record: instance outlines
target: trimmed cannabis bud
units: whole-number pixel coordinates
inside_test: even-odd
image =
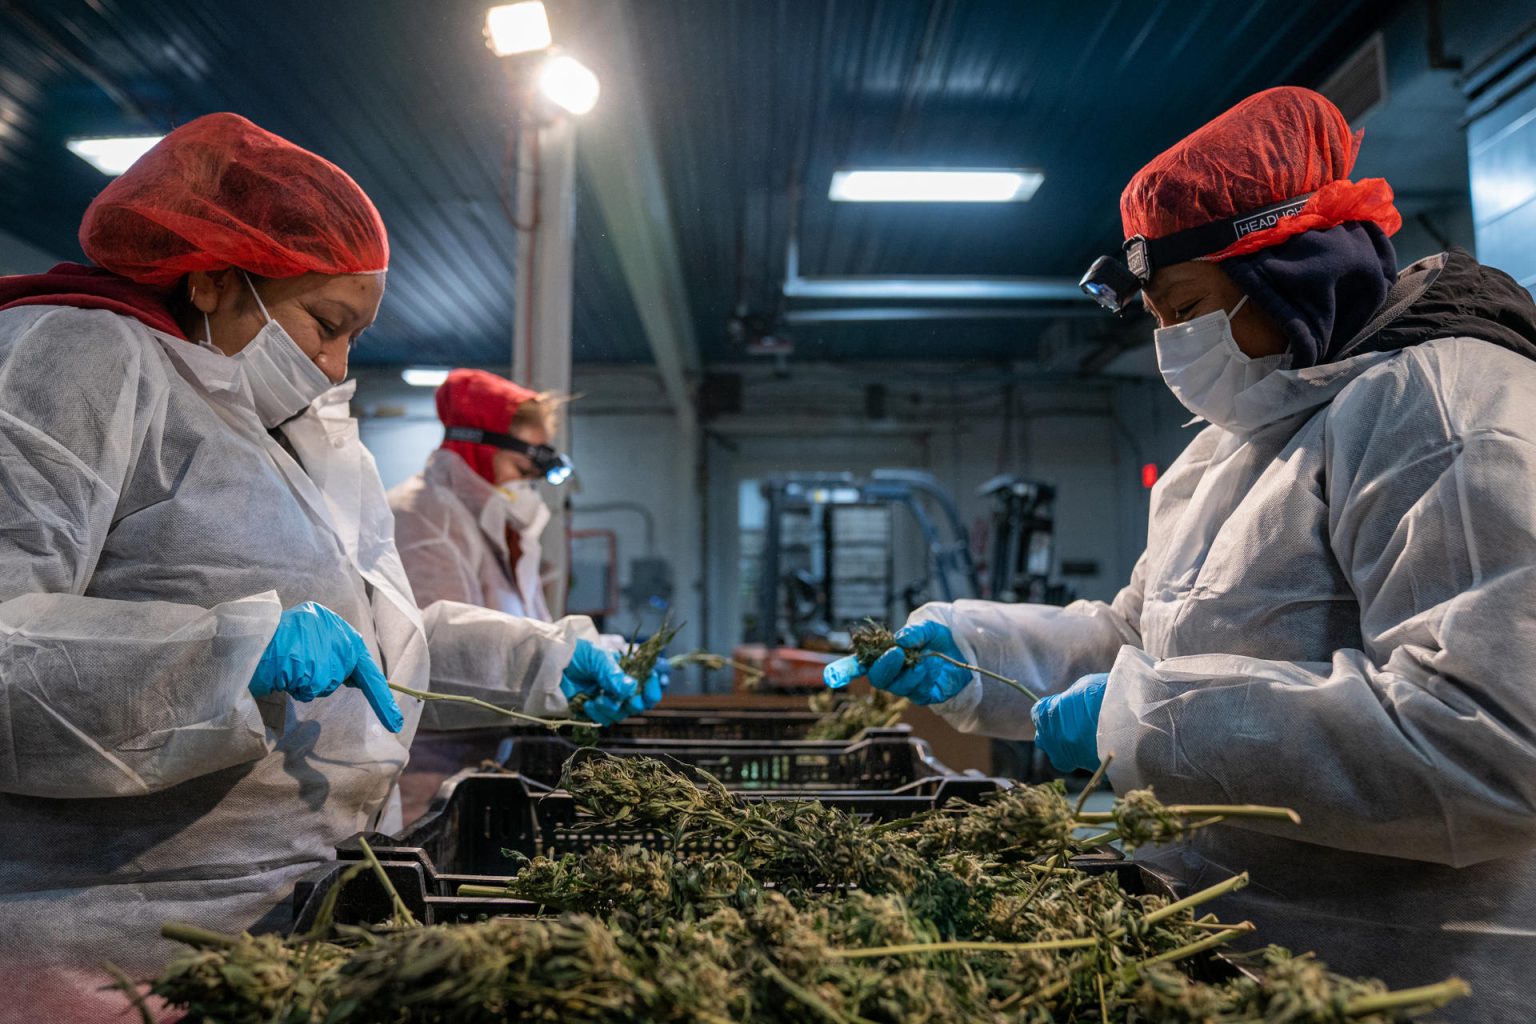
[[[850,739],[869,728],[889,728],[896,725],[911,704],[909,700],[874,688],[865,696],[849,698],[834,690],[825,689],[809,697],[809,709],[814,712],[830,713],[809,728],[805,738],[809,740],[837,740]]]
[[[1190,959],[1253,929],[1195,916],[1201,906],[1245,884],[1242,874],[1177,901],[1124,892],[1113,873],[1090,874],[1073,866],[1068,856],[1096,842],[1073,837],[1080,824],[1103,824],[1130,842],[1160,840],[1226,815],[1284,816],[1277,808],[1165,807],[1141,790],[1109,812],[1077,813],[1058,786],[1017,787],[979,805],[954,805],[905,821],[872,825],[810,800],[743,801],[702,772],[697,782],[653,760],[581,755],[563,776],[579,805],[605,828],[661,837],[665,849],[598,845],[582,854],[509,862],[518,872],[502,887],[461,886],[460,896],[513,896],[541,904],[559,916],[422,927],[403,914],[388,928],[330,927],[329,908],[309,936],[226,936],[169,924],[163,934],[187,944],[149,989],[194,1020],[290,1024],[493,1024],[510,1020],[626,1024],[642,1021],[763,1024],[927,1021],[936,1024],[1045,1024],[1050,1021],[1337,1024],[1388,1024],[1466,994],[1460,981],[1390,993],[1378,982],[1339,978],[1315,960],[1272,947],[1252,956],[1260,974],[1211,983]],[[387,876],[364,844],[369,864],[389,889]]]

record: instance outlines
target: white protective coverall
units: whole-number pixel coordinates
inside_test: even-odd
[[[1169,803],[1257,803],[1297,809],[1302,825],[1252,824],[1206,828],[1191,843],[1144,854],[1192,890],[1248,869],[1252,885],[1215,905],[1225,920],[1253,919],[1259,940],[1312,951],[1343,973],[1376,975],[1399,987],[1462,976],[1475,992],[1434,1015],[1435,1020],[1506,1021],[1530,1019],[1529,983],[1536,952],[1536,361],[1483,341],[1457,337],[1268,376],[1242,394],[1248,432],[1206,427],[1153,489],[1148,544],[1127,587],[1110,603],[1080,601],[1065,608],[968,601],[924,606],[912,618],[946,622],[967,659],[1046,692],[1063,689],[1085,673],[1110,672],[1096,740],[1116,792],[1148,786]],[[958,728],[1002,737],[1031,738],[1030,702],[1006,686],[976,677],[954,700],[933,707]]]
[[[553,619],[544,598],[539,572],[540,550],[537,537],[545,522],[520,523],[513,516],[513,504],[493,485],[481,477],[456,452],[441,448],[430,454],[423,472],[397,485],[387,496],[395,516],[397,546],[419,602],[424,608],[439,600],[455,601],[545,621]],[[507,538],[509,529],[523,539],[515,570]],[[544,521],[549,512],[540,504]]]
[[[352,385],[332,389],[280,430],[288,451],[258,421],[238,361],[100,310],[27,306],[0,313],[0,769],[0,981],[59,1020],[91,1019],[90,994],[107,980],[95,966],[107,958],[137,976],[162,967],[174,946],[157,938],[162,921],[184,921],[223,931],[284,925],[292,880],[334,856],[333,844],[366,827],[391,828],[390,795],[421,713],[421,703],[401,696],[404,730],[390,735],[352,687],[307,704],[280,694],[254,700],[246,687],[284,608],[312,599],[336,611],[360,632],[390,681],[428,689],[428,642],[455,673],[500,682],[509,702],[546,714],[564,709],[557,681],[573,645],[551,636],[540,646],[478,621],[479,609],[443,605],[423,625],[393,543],[393,522],[376,469],[345,409]],[[48,1001],[74,990],[78,1003]],[[14,997],[4,1007],[29,1017]]]
[[[623,637],[600,637],[590,617],[568,616],[551,623],[539,576],[538,530],[531,531],[514,516],[512,503],[453,451],[439,448],[429,456],[424,472],[397,485],[388,493],[400,557],[429,626],[452,621],[461,631],[467,623],[514,646],[520,656],[551,674],[556,684],[576,641],[583,639],[615,652],[624,648]],[[426,709],[402,787],[406,821],[425,811],[446,777],[495,754],[506,721],[489,712],[439,701]],[[506,705],[506,694],[483,674],[483,666],[473,650],[461,648],[449,653],[433,646],[433,688]],[[521,556],[513,572],[507,530],[523,534]],[[557,650],[566,653],[557,665],[546,654]],[[531,713],[558,714],[566,707],[561,706]]]

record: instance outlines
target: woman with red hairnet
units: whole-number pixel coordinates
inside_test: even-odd
[[[533,482],[541,478],[562,483],[571,470],[570,463],[550,446],[559,412],[554,400],[485,370],[455,369],[436,392],[436,409],[446,431],[442,446],[430,456],[424,472],[399,485],[389,495],[402,559],[420,604],[426,606],[437,600],[453,600],[547,621],[552,618],[545,601],[540,570],[540,539],[550,515]]]
[[[1223,901],[1225,920],[1254,919],[1261,939],[1317,952],[1335,968],[1409,986],[1460,974],[1474,993],[1439,1012],[1437,1020],[1528,1020],[1530,972],[1536,953],[1536,305],[1511,278],[1454,249],[1398,270],[1389,237],[1401,223],[1384,180],[1349,181],[1359,141],[1334,106],[1311,90],[1281,87],[1249,98],[1156,158],[1136,175],[1121,196],[1128,266],[1084,279],[1115,305],[1139,292],[1158,322],[1154,341],[1161,375],[1204,427],[1154,488],[1146,553],[1113,603],[1081,601],[1065,608],[968,601],[923,606],[896,638],[902,648],[938,650],[1027,683],[1038,701],[931,657],[906,670],[900,648],[864,666],[850,658],[828,667],[829,686],[865,672],[874,685],[931,705],[962,730],[1037,741],[1060,770],[1106,768],[1117,793],[1149,785],[1167,803],[1284,805],[1300,812],[1301,825],[1233,821],[1200,830],[1190,842],[1150,854],[1190,889],[1248,869],[1253,884]]]
[[[533,482],[542,479],[561,484],[572,471],[568,460],[549,444],[556,431],[557,401],[485,370],[455,369],[436,392],[436,408],[446,431],[443,445],[429,457],[424,472],[398,485],[388,494],[402,564],[432,632],[437,621],[502,620],[511,615],[520,632],[554,635],[576,645],[560,687],[567,698],[586,694],[585,714],[603,726],[656,705],[667,687],[666,661],[636,688],[626,684],[613,654],[625,644],[622,637],[600,637],[587,616],[569,616],[554,622],[544,599],[541,572],[541,537],[550,515]],[[484,757],[469,730],[499,724],[491,712],[439,701],[425,709],[411,761],[401,784],[407,815],[430,802],[443,778]],[[433,649],[433,687],[498,701],[495,684],[476,660],[451,658]]]
[[[187,921],[224,931],[284,926],[293,880],[333,857],[335,843],[362,829],[399,827],[396,785],[421,709],[414,700],[402,713],[385,682],[428,687],[428,637],[392,539],[392,520],[375,467],[348,415],[347,352],[378,314],[389,256],[385,228],[367,195],[338,167],[232,114],[210,114],[176,129],[92,201],[79,240],[96,268],[64,264],[43,275],[0,279],[0,599],[0,959],[9,980],[6,1011],[29,1019],[92,1020],[104,1013],[102,960],[140,976],[159,967],[172,949],[157,936],[163,920]],[[576,646],[566,638],[509,636],[504,623],[438,624],[430,642],[503,683],[505,699],[537,714],[564,711],[560,673]]]

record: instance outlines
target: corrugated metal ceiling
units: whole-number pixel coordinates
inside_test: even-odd
[[[706,362],[733,358],[723,327],[736,302],[774,312],[788,234],[797,218],[805,274],[1070,274],[1115,238],[1117,189],[1140,163],[1245,92],[1323,71],[1392,4],[1327,0],[1162,0],[1156,3],[1024,3],[1017,0],[638,0],[627,5],[642,81],[635,83],[650,110],[679,237],[688,296]],[[210,110],[231,109],[338,162],[374,196],[392,232],[394,259],[384,314],[357,357],[368,362],[496,363],[509,350],[513,233],[502,208],[510,105],[501,68],[480,42],[485,0],[194,3],[190,0],[88,0],[72,3],[0,2],[0,228],[63,257],[78,257],[73,235],[81,212],[104,179],[62,148],[68,136],[166,128]],[[850,207],[824,198],[832,169],[859,162],[1028,165],[1044,169],[1047,182],[1032,202],[1004,208]],[[1009,356],[1037,334],[1039,321],[823,325],[798,328],[802,351],[824,357]],[[576,358],[588,362],[645,360],[649,355],[626,285],[590,195],[578,189]],[[563,25],[555,5],[556,35],[579,55],[582,25]]]

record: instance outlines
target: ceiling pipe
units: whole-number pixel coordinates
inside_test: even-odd
[[[938,307],[870,306],[793,310],[784,314],[784,321],[790,325],[854,322],[986,320],[1015,320],[1098,316],[1103,314],[1097,306],[1080,303],[1071,306],[942,306]]]
[[[791,235],[786,248],[786,273],[782,291],[786,298],[813,299],[994,301],[1048,301],[1078,303],[1090,302],[1074,278],[961,276],[883,276],[801,277],[799,271],[798,239]]]

